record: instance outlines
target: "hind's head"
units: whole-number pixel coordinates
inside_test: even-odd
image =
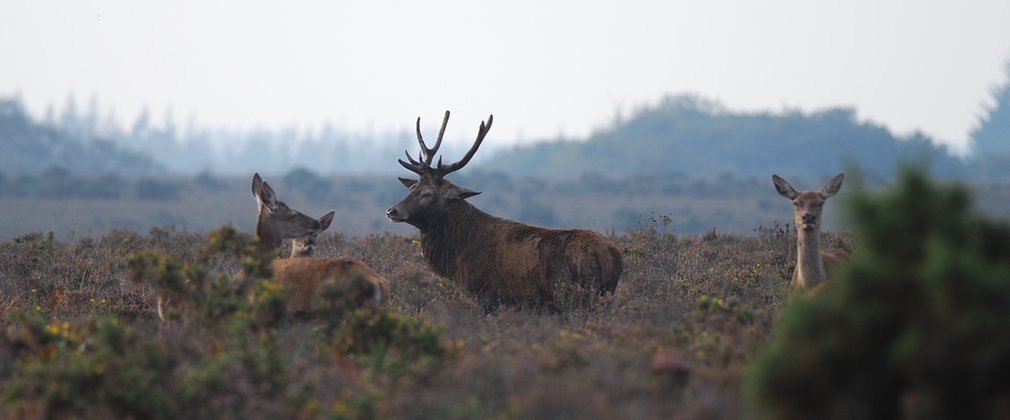
[[[792,202],[794,206],[794,221],[797,231],[810,231],[819,230],[821,225],[821,215],[826,199],[836,194],[841,189],[844,174],[839,174],[829,180],[820,191],[812,191],[798,192],[784,179],[776,175],[772,176],[773,182],[778,193]]]

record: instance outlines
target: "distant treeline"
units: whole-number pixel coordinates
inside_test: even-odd
[[[726,174],[746,178],[765,178],[774,172],[790,178],[822,178],[854,166],[861,169],[868,182],[890,180],[902,162],[927,163],[934,176],[970,180],[1010,181],[1010,62],[1006,82],[993,88],[991,100],[982,104],[979,122],[970,134],[974,153],[962,159],[923,133],[896,135],[880,124],[858,120],[854,108],[832,108],[818,111],[742,112],[729,110],[716,102],[694,96],[668,96],[655,105],[646,106],[583,139],[553,139],[508,149],[484,148],[474,169],[520,176],[577,178],[584,174],[602,174],[610,178],[647,177],[656,174],[677,174],[689,177],[718,177]],[[255,172],[279,174],[303,167],[324,175],[377,174],[403,173],[396,161],[404,151],[417,149],[413,133],[403,132],[361,135],[348,133],[328,124],[316,131],[301,131],[294,128],[243,132],[201,129],[191,123],[181,130],[169,113],[161,124],[155,124],[146,110],[125,130],[111,115],[101,118],[95,98],[82,113],[71,98],[58,117],[51,109],[40,122],[30,118],[19,98],[0,98],[0,171],[8,175],[37,174],[55,166],[76,174],[137,174],[166,173],[191,176],[203,173],[244,176]],[[450,143],[444,152],[451,155],[457,152]]]
[[[919,132],[899,138],[879,124],[857,121],[855,109],[837,108],[808,113],[798,111],[749,113],[731,112],[716,103],[690,96],[666,97],[657,105],[641,109],[628,119],[615,122],[612,127],[595,132],[585,141],[552,141],[518,147],[500,154],[484,167],[537,176],[560,176],[590,172],[600,172],[620,176],[637,176],[668,172],[705,177],[731,174],[741,177],[765,178],[774,172],[785,176],[821,178],[842,171],[852,165],[858,166],[870,180],[891,178],[900,162],[928,163],[935,176],[964,178],[973,176],[972,162],[953,156],[950,150]]]
[[[37,175],[21,175],[10,177],[0,173],[0,197],[25,198],[79,198],[113,200],[125,199],[167,201],[180,199],[180,192],[189,182],[178,180],[167,180],[157,177],[147,176],[129,177],[116,174],[83,176],[74,175],[64,168],[51,168]],[[210,188],[214,187],[216,181],[206,176],[196,177],[192,183]]]
[[[728,110],[719,103],[694,96],[668,96],[655,105],[644,107],[581,140],[559,139],[522,146],[500,153],[481,168],[531,176],[577,176],[583,173],[603,173],[613,176],[646,176],[658,173],[678,173],[693,177],[709,177],[730,174],[739,177],[766,178],[773,173],[800,178],[823,178],[851,167],[859,167],[869,182],[891,180],[902,163],[926,164],[935,176],[975,181],[1010,181],[1010,65],[1008,61],[1005,82],[992,88],[990,101],[983,103],[978,123],[970,133],[971,154],[957,158],[944,146],[922,133],[897,136],[881,124],[857,120],[855,108],[833,108],[809,113],[796,111],[746,113]]]
[[[371,173],[390,173],[401,169],[396,162],[405,149],[416,147],[416,140],[412,132],[351,134],[328,123],[316,131],[299,130],[293,127],[277,130],[254,129],[246,131],[201,128],[192,122],[181,127],[170,112],[158,123],[145,108],[129,126],[122,125],[113,114],[102,115],[95,97],[90,100],[84,112],[79,111],[75,100],[71,96],[58,116],[51,106],[40,120],[29,115],[19,97],[0,98],[0,146],[5,151],[0,157],[0,171],[8,175],[37,174],[51,167],[63,168],[75,174],[138,174],[161,173],[190,176],[207,172],[223,175],[243,175],[255,172],[284,173],[300,166],[335,175]]]
[[[128,151],[118,145],[110,138],[98,134],[97,122],[89,125],[77,120],[74,124],[61,125],[54,122],[39,122],[32,119],[27,113],[22,103],[16,98],[0,98],[0,172],[7,175],[38,174],[50,168],[59,168],[77,174],[149,174],[163,171],[163,167],[152,158],[142,152]]]

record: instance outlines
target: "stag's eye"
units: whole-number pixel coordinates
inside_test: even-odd
[[[433,195],[431,192],[427,191],[426,191],[421,194],[421,199],[429,199],[433,197]]]

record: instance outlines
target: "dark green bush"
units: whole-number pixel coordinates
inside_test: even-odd
[[[444,329],[432,325],[424,320],[402,315],[388,307],[379,309],[363,308],[345,312],[337,323],[330,322],[327,328],[330,330],[330,343],[335,352],[364,358],[375,373],[382,373],[394,376],[401,376],[407,374],[422,374],[430,367],[436,366],[452,358],[459,350],[459,344],[448,343],[442,338]]]
[[[2,396],[16,413],[41,413],[48,418],[59,418],[89,413],[120,418],[173,418],[180,408],[166,391],[172,383],[170,375],[174,360],[152,341],[145,341],[138,331],[111,317],[92,318],[80,323],[73,323],[32,311],[15,314],[20,328],[17,335],[9,334],[4,339],[7,349],[16,349],[15,371]]]
[[[963,187],[933,185],[920,171],[905,169],[895,190],[883,194],[855,193],[851,209],[857,232],[856,250],[849,264],[836,272],[834,287],[812,298],[798,300],[784,313],[772,344],[754,361],[748,380],[749,393],[762,414],[770,418],[798,419],[809,418],[1007,418],[1010,414],[1010,314],[1010,226],[988,221],[972,209],[970,196]]]

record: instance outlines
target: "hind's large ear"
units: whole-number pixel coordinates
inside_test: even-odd
[[[476,192],[468,189],[464,187],[455,186],[448,191],[446,197],[451,200],[456,199],[466,199],[473,196],[480,194],[480,192]]]
[[[319,218],[320,226],[319,232],[325,231],[330,226],[333,219],[334,219],[335,213],[334,211],[330,211]]]
[[[398,180],[406,187],[409,188],[411,187],[419,181],[417,180],[407,178],[399,177],[398,176]]]
[[[840,173],[829,180],[822,189],[821,192],[822,196],[826,198],[837,194],[840,189],[841,188],[844,176],[844,173]]]
[[[782,196],[792,201],[798,194],[794,188],[784,179],[777,175],[773,175],[772,178],[775,187],[778,193]]]
[[[277,200],[274,192],[266,181],[262,181],[259,193],[256,197],[261,204],[271,211],[276,211],[278,208]]]
[[[257,171],[254,175],[252,180],[252,184],[251,188],[253,196],[259,201],[259,192],[261,188],[262,184],[262,179]]]

